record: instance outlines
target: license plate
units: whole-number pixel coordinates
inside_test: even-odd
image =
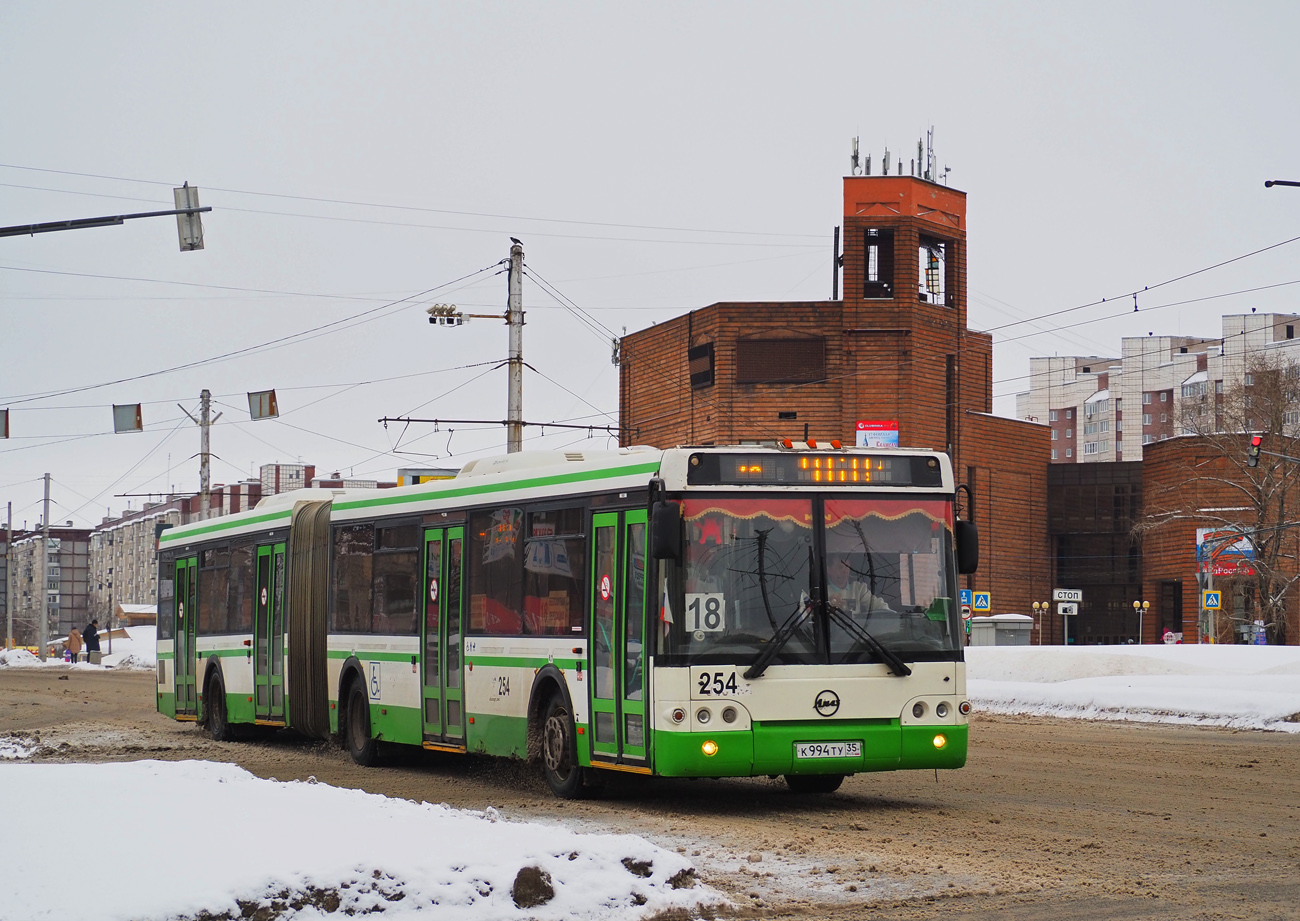
[[[796,759],[842,758],[861,757],[861,742],[854,741],[850,742],[834,742],[796,743]]]

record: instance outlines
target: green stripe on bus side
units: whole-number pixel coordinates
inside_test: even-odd
[[[536,656],[468,656],[465,661],[481,667],[510,667],[539,669],[551,663],[562,670],[575,670],[580,662],[585,664],[585,659],[569,658],[552,660],[548,658]],[[328,659],[346,659],[354,657],[361,661],[393,661],[408,662],[411,658],[419,656],[419,652],[405,653],[398,653],[383,651],[351,651],[344,649],[336,649],[328,651]]]
[[[292,513],[288,511],[278,511],[274,512],[239,520],[219,519],[211,524],[196,527],[182,531],[174,528],[163,531],[159,538],[160,545],[219,531],[281,519],[290,520]]]
[[[528,720],[522,717],[478,713],[467,711],[470,722],[466,727],[467,737],[467,750],[471,752],[501,756],[527,758],[527,738]]]
[[[244,647],[240,648],[217,649],[207,650],[198,650],[195,657],[201,661],[211,657],[225,658],[236,657],[251,656],[251,647]]]
[[[474,655],[466,657],[466,662],[482,667],[529,667],[537,670],[549,664],[563,670],[575,670],[579,662],[585,663],[585,659],[563,659],[557,658],[553,660],[541,657],[483,656]]]
[[[346,659],[354,657],[361,661],[389,661],[409,663],[413,658],[418,657],[418,651],[407,652],[374,651],[366,650],[352,651],[345,649],[333,649],[328,651],[327,655],[328,659]]]
[[[341,511],[443,499],[448,499],[513,490],[519,490],[645,474],[656,473],[661,465],[657,461],[653,463],[533,478],[502,483],[499,482],[420,493],[412,495],[386,496],[373,499],[362,499],[345,502],[336,501],[332,508]]]
[[[421,712],[420,708],[402,707],[371,701],[369,708],[370,712],[371,734],[377,739],[394,743],[420,745],[423,740],[423,730],[421,720]]]
[[[176,657],[174,652],[166,652],[164,653],[156,653],[156,660],[172,660]]]

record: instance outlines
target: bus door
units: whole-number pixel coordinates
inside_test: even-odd
[[[255,719],[261,722],[284,723],[284,605],[285,543],[259,547],[257,552],[254,637]]]
[[[646,717],[646,659],[644,645],[647,600],[646,569],[647,512],[642,509],[623,512],[598,513],[593,516],[592,541],[592,596],[589,650],[591,729],[591,753],[594,760],[610,760],[637,765],[647,760]]]
[[[197,698],[195,684],[195,634],[197,626],[197,556],[192,556],[176,560],[175,581],[175,628],[174,659],[175,711],[177,715],[197,716]]]
[[[423,738],[430,747],[450,747],[463,750],[465,742],[462,663],[463,563],[464,528],[453,528],[425,530],[425,564],[424,615],[422,619],[422,676]]]

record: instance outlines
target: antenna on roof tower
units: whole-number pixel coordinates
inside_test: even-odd
[[[859,149],[859,138],[855,136],[852,140],[851,169],[851,175],[858,176],[860,172]]]

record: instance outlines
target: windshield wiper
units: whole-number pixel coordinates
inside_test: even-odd
[[[839,606],[828,603],[827,608],[831,617],[838,625],[865,645],[879,658],[887,664],[897,677],[906,677],[912,673],[910,667],[896,654],[883,645],[857,623]]]
[[[812,609],[812,599],[805,599],[803,603],[796,608],[777,632],[770,643],[762,649],[751,665],[742,675],[747,681],[761,677],[772,661],[803,623]]]

